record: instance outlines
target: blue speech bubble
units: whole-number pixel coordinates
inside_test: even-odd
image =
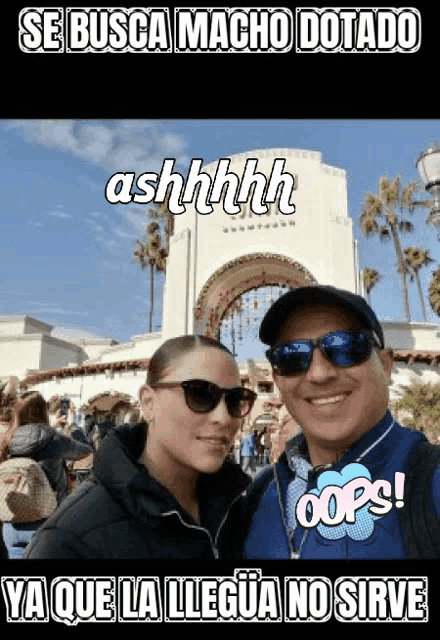
[[[375,515],[368,510],[374,505],[370,500],[356,511],[354,523],[343,521],[339,524],[332,525],[321,522],[317,525],[318,532],[325,538],[331,540],[337,540],[347,536],[356,541],[366,540],[373,534],[375,521],[383,517],[383,515]],[[325,471],[319,477],[317,483],[317,488],[307,492],[318,497],[326,487],[343,487],[353,480],[360,478],[366,478],[371,484],[372,480],[371,475],[368,469],[359,463],[352,463],[344,467],[341,472],[333,471]],[[331,497],[328,503],[328,513],[331,519],[335,517],[337,507],[335,498]],[[363,492],[363,488],[355,490],[354,498],[359,498]],[[309,503],[308,508],[308,514],[312,511]]]

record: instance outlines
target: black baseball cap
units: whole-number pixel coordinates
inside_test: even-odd
[[[276,342],[279,334],[288,316],[292,314],[295,310],[299,310],[311,304],[328,304],[345,309],[357,317],[366,328],[372,330],[376,335],[382,348],[384,348],[384,337],[382,328],[374,312],[363,297],[346,290],[327,285],[316,285],[292,289],[279,298],[269,309],[264,317],[260,328],[259,335],[261,342],[272,347]]]

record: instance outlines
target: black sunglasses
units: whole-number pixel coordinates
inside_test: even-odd
[[[163,388],[179,386],[183,388],[187,406],[196,413],[208,413],[216,408],[224,395],[227,408],[231,417],[237,418],[241,418],[245,416],[250,412],[258,395],[253,391],[244,387],[228,388],[222,388],[214,383],[205,380],[197,379],[179,382],[161,382],[149,385],[152,388]]]
[[[298,340],[280,344],[266,351],[266,355],[269,361],[273,366],[276,373],[282,376],[286,376],[307,371],[311,364],[314,350],[317,346],[333,364],[341,368],[355,366],[367,360],[371,355],[374,346],[381,348],[372,331],[365,330],[356,332],[346,331],[338,331],[329,333],[314,340]]]

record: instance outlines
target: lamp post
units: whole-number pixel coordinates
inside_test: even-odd
[[[430,220],[440,232],[440,144],[437,143],[430,146],[427,150],[422,152],[418,157],[416,163],[416,167],[424,184],[426,190],[434,198],[426,201],[415,201],[414,205],[424,205],[430,207]]]

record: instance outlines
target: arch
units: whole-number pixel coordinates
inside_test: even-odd
[[[194,332],[212,337],[215,337],[218,328],[229,308],[237,298],[247,291],[267,285],[286,285],[293,288],[317,283],[316,278],[302,265],[289,257],[271,253],[252,253],[235,259],[225,264],[210,277],[203,287],[198,297],[194,312]]]

